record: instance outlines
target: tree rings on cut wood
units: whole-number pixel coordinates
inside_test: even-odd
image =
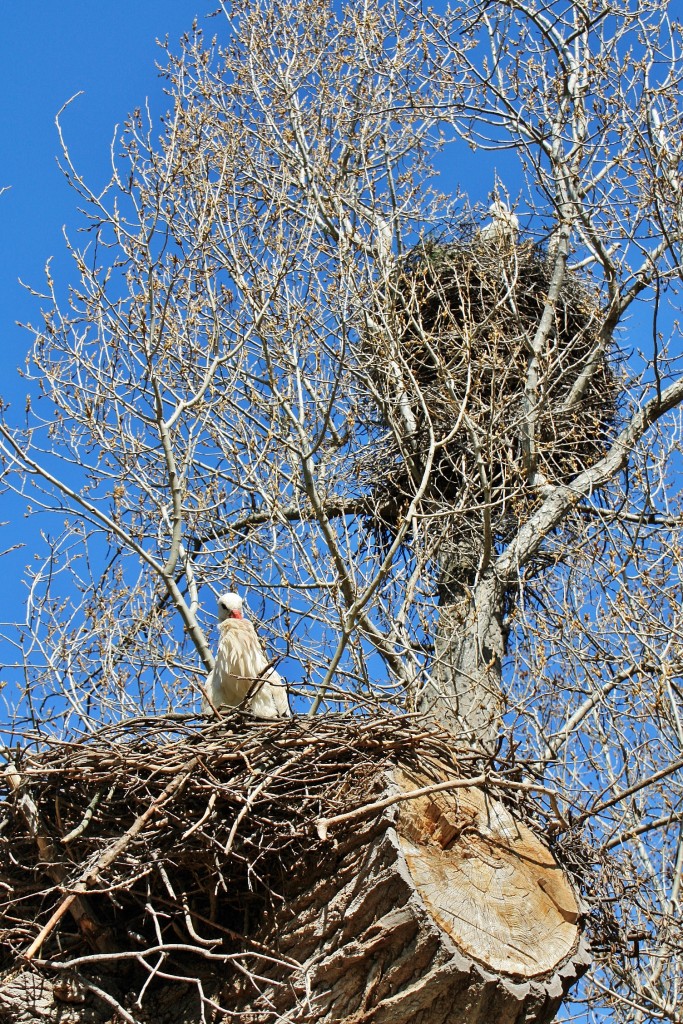
[[[530,979],[553,970],[571,955],[577,944],[580,910],[567,878],[547,848],[523,823],[516,821],[500,801],[490,798],[479,789],[460,788],[421,796],[401,803],[397,827],[402,850],[419,894],[438,925],[464,953],[493,970]],[[427,776],[396,770],[395,782],[404,792],[430,785]]]

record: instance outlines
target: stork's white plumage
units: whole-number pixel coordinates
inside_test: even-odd
[[[252,623],[243,618],[243,602],[241,597],[233,592],[221,596],[218,601],[218,616],[220,636],[215,666],[206,683],[207,694],[214,706],[228,705],[232,707],[240,707],[259,718],[272,719],[291,716],[285,683],[277,672],[268,663]],[[211,709],[205,705],[202,710],[206,713]]]
[[[509,210],[506,204],[497,198],[491,205],[488,212],[492,218],[491,223],[484,226],[481,232],[481,239],[488,242],[515,244],[517,239],[519,228],[519,222],[517,216]]]

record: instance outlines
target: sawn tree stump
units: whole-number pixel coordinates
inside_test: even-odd
[[[544,844],[497,800],[488,798],[481,788],[463,787],[393,803],[371,819],[328,828],[328,857],[305,858],[284,889],[284,902],[257,934],[259,939],[302,965],[291,987],[268,986],[259,1005],[269,1005],[292,1021],[345,1022],[359,1024],[510,1024],[552,1021],[569,987],[587,968],[591,959],[581,935],[579,902],[566,876]],[[396,768],[387,775],[386,799],[434,785],[434,776]],[[242,988],[238,1001],[249,999],[248,986]]]

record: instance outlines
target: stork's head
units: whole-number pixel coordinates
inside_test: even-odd
[[[218,619],[219,623],[231,618],[242,619],[243,615],[242,611],[243,605],[243,599],[237,594],[233,592],[229,592],[222,595],[218,600]]]

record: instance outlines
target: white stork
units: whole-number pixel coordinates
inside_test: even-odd
[[[224,705],[241,708],[262,719],[272,719],[291,716],[285,682],[270,664],[264,653],[252,623],[243,617],[243,600],[237,593],[226,593],[218,599],[219,643],[215,666],[206,681],[207,694],[215,708]],[[207,713],[211,710],[205,700],[201,711]]]
[[[492,219],[491,223],[485,225],[480,234],[481,239],[489,243],[515,245],[519,229],[519,222],[517,216],[511,212],[507,205],[497,198],[490,206],[488,211]]]

